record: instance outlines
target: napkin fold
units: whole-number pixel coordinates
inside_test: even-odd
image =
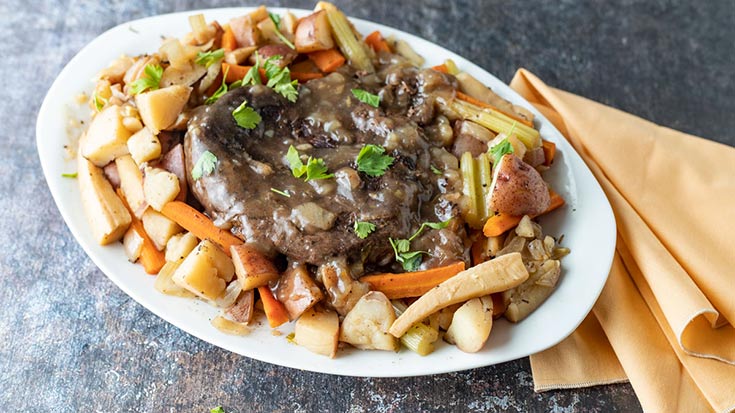
[[[527,70],[519,69],[510,85],[541,111],[564,135],[585,161],[606,193],[616,217],[618,234],[616,252],[609,278],[592,312],[572,335],[556,346],[530,357],[536,391],[611,383],[629,380],[646,412],[735,411],[735,297],[735,149],[730,147],[663,127],[613,108],[548,86]]]

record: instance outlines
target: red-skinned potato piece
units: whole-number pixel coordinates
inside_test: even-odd
[[[241,47],[256,46],[260,43],[261,39],[260,32],[256,26],[256,24],[250,15],[245,15],[243,16],[237,17],[230,20],[230,27],[238,45]]]
[[[320,10],[300,20],[297,26],[294,40],[294,44],[298,53],[308,53],[317,51],[330,49],[334,47],[334,41],[332,37],[330,25],[325,10]]]
[[[184,152],[182,144],[177,144],[163,156],[160,167],[176,175],[179,180],[179,184],[180,190],[176,198],[177,201],[186,201],[188,187],[186,179],[185,164]]]
[[[273,56],[279,56],[282,58],[272,61],[281,68],[288,66],[288,65],[295,60],[298,55],[296,51],[283,44],[271,44],[259,48],[257,52],[262,62]],[[253,53],[249,59],[251,64],[255,64],[255,56]]]
[[[284,304],[291,320],[295,320],[308,309],[323,299],[324,296],[319,287],[310,275],[307,269],[304,265],[300,265],[288,269],[283,275],[279,281],[277,291],[277,299]]]
[[[549,207],[550,199],[548,187],[538,171],[512,154],[505,154],[495,167],[490,192],[490,206],[491,210],[516,216],[540,214]]]

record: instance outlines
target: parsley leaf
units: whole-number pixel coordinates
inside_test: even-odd
[[[211,409],[210,412],[211,413],[226,413],[222,406],[218,406],[216,407]]]
[[[225,68],[223,75],[222,83],[218,89],[211,96],[206,99],[204,103],[208,105],[215,102],[222,96],[228,92],[228,88],[225,81],[228,73],[228,68]]]
[[[355,221],[354,226],[354,232],[359,238],[364,239],[371,233],[376,230],[376,225],[369,222]]]
[[[103,98],[101,97],[95,92],[93,95],[93,101],[97,112],[101,112],[104,107],[108,102],[108,99]]]
[[[197,161],[192,171],[192,179],[197,180],[206,175],[210,175],[214,170],[218,161],[217,157],[209,151],[204,151]]]
[[[389,237],[389,241],[394,251],[395,257],[397,262],[401,263],[405,271],[411,272],[417,270],[422,260],[422,254],[428,255],[428,252],[422,251],[409,251],[410,247],[410,241],[405,239],[400,239],[394,240]]]
[[[438,175],[443,175],[443,171],[438,168],[432,164],[431,163],[430,167],[431,171],[435,174]]]
[[[262,84],[259,71],[260,65],[260,58],[259,54],[255,51],[256,60],[255,64],[249,69],[242,81],[242,84],[247,85],[257,85]]]
[[[252,129],[256,127],[260,122],[262,118],[255,110],[247,105],[247,101],[243,101],[242,104],[233,111],[232,114],[238,126],[247,129]]]
[[[221,48],[214,51],[204,52],[198,52],[196,58],[195,63],[203,66],[208,67],[224,58],[225,52],[223,48]]]
[[[295,178],[299,178],[305,175],[305,181],[331,178],[335,175],[327,173],[328,169],[323,159],[309,157],[305,165],[301,160],[298,151],[291,145],[286,155],[286,159]]]
[[[275,193],[283,196],[286,197],[290,198],[291,195],[286,191],[279,190],[271,187],[270,190]]]
[[[266,75],[268,79],[267,86],[272,88],[288,100],[294,102],[297,100],[298,94],[296,87],[298,84],[298,80],[291,80],[290,71],[287,67],[281,68],[274,62],[281,59],[281,55],[274,55],[267,59],[263,64]]]
[[[489,152],[493,160],[493,165],[497,165],[502,157],[507,154],[515,153],[513,147],[510,143],[507,138],[490,148]]]
[[[73,173],[62,173],[61,176],[65,178],[77,178],[78,174],[79,173],[75,172]]]
[[[387,155],[383,155],[386,149],[381,146],[370,144],[366,144],[360,151],[356,159],[357,166],[358,171],[366,173],[367,175],[375,177],[383,175],[388,168],[393,164],[394,158]]]
[[[352,93],[356,98],[362,102],[374,107],[379,107],[380,102],[380,98],[378,95],[372,94],[364,90],[360,89],[351,89]]]
[[[158,65],[147,65],[144,69],[144,75],[135,81],[131,83],[130,94],[135,95],[143,92],[149,89],[154,90],[158,89],[163,72],[163,68]]]
[[[285,44],[292,49],[296,49],[294,44],[291,42],[281,33],[280,28],[280,18],[279,16],[269,12],[269,16],[270,20],[274,23],[276,36]]]
[[[426,227],[437,230],[441,229],[446,228],[451,220],[451,217],[449,220],[437,223],[427,222],[422,223],[418,230],[408,239],[409,242],[413,240],[421,234]]]

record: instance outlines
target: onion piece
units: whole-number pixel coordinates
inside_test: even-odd
[[[245,336],[250,334],[252,330],[248,325],[244,323],[240,323],[230,320],[226,318],[221,315],[217,315],[215,318],[211,320],[211,324],[220,331],[226,334],[241,336]]]

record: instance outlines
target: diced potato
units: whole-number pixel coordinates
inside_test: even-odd
[[[290,12],[286,12],[281,19],[281,28],[284,32],[292,35],[295,34],[297,24],[298,20],[294,14]]]
[[[336,219],[336,215],[313,202],[307,202],[296,207],[293,211],[293,220],[302,231],[308,231],[306,232],[317,230],[324,231],[328,230],[333,226]]]
[[[230,250],[235,270],[238,280],[241,284],[244,292],[267,284],[272,281],[276,281],[279,277],[278,271],[270,260],[268,259],[252,245],[242,244],[231,246]]]
[[[340,340],[361,349],[371,349],[395,351],[398,349],[398,339],[387,332],[396,317],[392,304],[382,292],[372,291],[362,297],[343,320],[340,336]]]
[[[131,210],[136,217],[140,218],[145,210],[147,206],[143,189],[143,179],[142,174],[138,166],[129,154],[116,158],[115,163],[120,181],[120,187]]]
[[[183,260],[167,262],[161,269],[158,274],[154,283],[154,288],[163,294],[181,297],[194,297],[194,294],[178,285],[172,280],[172,276],[179,267]]]
[[[323,294],[319,287],[310,275],[305,265],[300,265],[288,269],[280,279],[276,293],[278,299],[284,306],[288,312],[291,320],[297,319],[302,313],[323,299]]]
[[[449,343],[454,344],[461,350],[465,352],[473,353],[481,350],[488,338],[493,324],[493,303],[492,299],[489,295],[469,300],[455,311],[452,321],[444,337]]]
[[[165,255],[166,261],[178,261],[185,258],[198,244],[197,238],[190,232],[180,234],[176,234],[169,239],[166,244]]]
[[[335,46],[326,12],[325,10],[320,10],[304,18],[299,21],[295,31],[294,44],[298,53],[308,53],[316,51],[332,49]]]
[[[241,47],[231,51],[225,53],[224,61],[229,64],[241,65],[245,60],[249,57],[258,49],[254,45],[249,47]]]
[[[78,158],[78,179],[83,207],[95,240],[102,245],[117,241],[124,235],[131,222],[131,216],[121,200],[114,191],[111,184],[105,177],[102,169],[96,166],[79,154]]]
[[[234,273],[234,269],[231,259],[217,246],[209,240],[202,240],[199,244],[181,263],[174,273],[172,279],[176,284],[202,298],[210,300],[215,300],[223,296],[228,282],[232,280]]]
[[[241,47],[258,46],[261,41],[261,35],[259,29],[256,27],[257,21],[254,21],[251,15],[245,15],[231,19],[229,23],[238,45]]]
[[[143,239],[131,226],[126,232],[123,238],[123,243],[124,249],[129,261],[133,263],[137,261],[140,255],[143,245]]]
[[[166,129],[175,123],[178,117],[188,100],[192,89],[191,87],[180,85],[175,85],[142,93],[135,96],[135,101],[144,124],[150,129],[153,134],[157,134],[162,130]]]
[[[176,223],[155,210],[148,208],[143,214],[141,219],[145,230],[158,250],[163,250],[170,238],[175,235],[183,231],[183,229]]]
[[[131,134],[124,126],[122,122],[122,117],[119,106],[114,105],[110,105],[94,117],[87,132],[80,140],[81,153],[83,157],[87,159],[97,166],[102,167],[112,161],[117,157],[128,154],[127,141]]]
[[[277,30],[275,25],[271,19],[265,19],[258,23],[257,26],[260,31],[263,40],[267,43],[283,43],[283,41],[277,36],[276,31]],[[293,36],[291,34],[287,34],[281,33],[284,37],[289,38]]]
[[[100,71],[97,76],[98,78],[103,80],[107,80],[111,83],[120,83],[123,79],[123,77],[128,69],[133,65],[133,58],[123,55],[117,59],[112,62],[108,67]],[[103,97],[108,98],[108,95]]]
[[[178,177],[174,174],[159,168],[146,168],[143,186],[146,202],[155,210],[160,211],[166,203],[175,200],[180,190],[180,185]]]
[[[534,238],[535,234],[531,219],[528,215],[524,215],[517,226],[515,230],[517,235],[525,238]]]
[[[127,144],[128,150],[135,162],[139,165],[157,158],[161,156],[161,143],[158,137],[151,132],[150,129],[144,127],[128,139]]]
[[[460,304],[457,304],[444,308],[437,313],[438,316],[439,326],[442,330],[447,330],[451,324],[452,319],[456,310],[462,305]]]
[[[339,321],[338,316],[334,311],[328,310],[316,310],[312,307],[302,314],[295,324],[295,341],[300,345],[315,353],[327,356],[331,358],[335,357],[337,350],[339,334]]]

